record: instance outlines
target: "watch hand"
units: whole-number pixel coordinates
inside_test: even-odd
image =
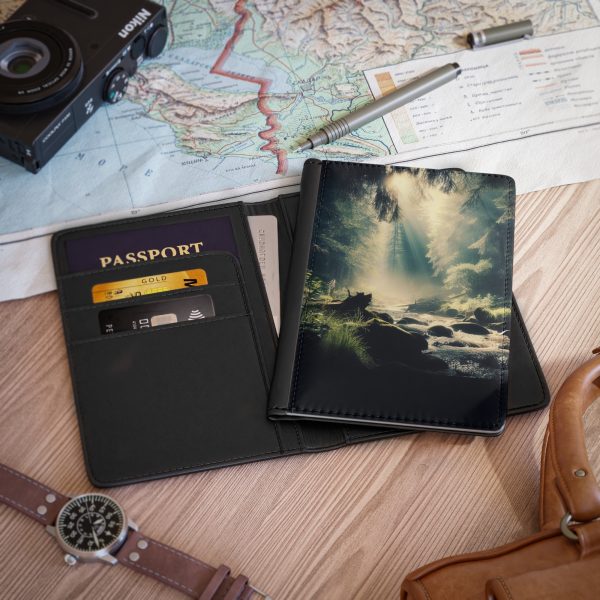
[[[92,523],[92,527],[91,527],[94,540],[97,547],[99,547],[99,542],[92,521],[92,515],[91,515],[88,503],[86,498],[85,503],[87,511],[87,515],[88,515],[90,523]]]
[[[103,520],[101,519],[99,519],[92,524],[94,525],[99,525],[103,523]]]

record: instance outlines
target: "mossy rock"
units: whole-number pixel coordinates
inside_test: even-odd
[[[412,363],[420,359],[422,351],[429,347],[425,336],[409,332],[397,326],[373,320],[360,330],[359,335],[364,341],[373,360],[378,364],[394,362]]]
[[[459,323],[456,323],[451,326],[454,331],[460,331],[468,334],[477,335],[487,335],[491,332],[488,329],[479,324],[471,322],[463,322]]]
[[[394,320],[392,316],[387,313],[370,310],[364,310],[365,314],[367,318],[371,315],[387,323],[392,324],[394,323]]]
[[[495,317],[489,310],[482,308],[476,308],[473,313],[478,322],[485,325],[486,324],[491,323],[495,321]]]
[[[433,336],[442,337],[453,337],[454,333],[451,329],[442,325],[435,325],[428,328],[428,333]]]
[[[411,317],[403,317],[397,321],[397,324],[402,325],[423,325],[423,326],[427,325],[427,323]]]

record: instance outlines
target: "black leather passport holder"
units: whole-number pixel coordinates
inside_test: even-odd
[[[355,163],[310,160],[305,163],[301,188],[301,199],[276,368],[269,403],[269,417],[313,420],[494,435],[502,431],[507,408],[515,182],[508,177],[451,170],[414,169]]]
[[[260,203],[245,204],[241,202],[113,222],[59,232],[53,237],[53,253],[62,315],[84,455],[90,481],[102,488],[299,453],[319,451],[404,433],[397,430],[329,423],[291,421],[277,422],[267,419],[268,392],[276,358],[277,341],[247,222],[248,215],[273,214],[278,220],[280,283],[284,302],[299,195],[291,195]],[[120,264],[112,258],[112,264],[76,270],[68,261],[68,249],[73,242],[147,228],[209,220],[223,217],[230,223],[235,246],[219,250],[217,239],[211,249],[196,255],[160,256],[152,261]],[[187,294],[211,294],[216,317],[184,324],[174,323],[152,329],[101,335],[98,314],[103,310],[177,298]],[[166,292],[140,298],[93,304],[90,291],[94,284],[195,268],[205,269],[209,285],[197,289]],[[513,319],[520,326],[512,336],[511,367],[515,385],[509,399],[509,413],[527,411],[544,406],[548,400],[545,384],[521,321]],[[79,249],[90,248],[85,242],[73,245]]]

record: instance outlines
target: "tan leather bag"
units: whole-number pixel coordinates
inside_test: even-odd
[[[600,600],[600,488],[591,470],[585,446],[582,415],[591,403],[600,396],[600,355],[577,369],[563,384],[551,408],[542,454],[540,504],[540,533],[492,550],[442,559],[410,573],[402,584],[400,600]]]

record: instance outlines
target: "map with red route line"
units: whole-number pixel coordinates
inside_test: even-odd
[[[126,99],[113,106],[103,106],[35,177],[18,166],[0,158],[0,241],[14,240],[24,232],[48,232],[72,221],[86,221],[102,215],[132,215],[167,203],[181,205],[231,196],[249,190],[277,190],[278,186],[296,183],[305,159],[310,156],[343,160],[379,159],[390,162],[397,159],[396,149],[381,118],[333,144],[300,154],[296,149],[308,134],[372,100],[364,73],[366,69],[458,51],[473,23],[482,28],[528,18],[534,20],[536,36],[599,26],[594,0],[336,0],[163,0],[168,16],[169,38],[166,50],[156,59],[144,62],[129,86]],[[6,18],[20,2],[0,0],[0,18]]]

